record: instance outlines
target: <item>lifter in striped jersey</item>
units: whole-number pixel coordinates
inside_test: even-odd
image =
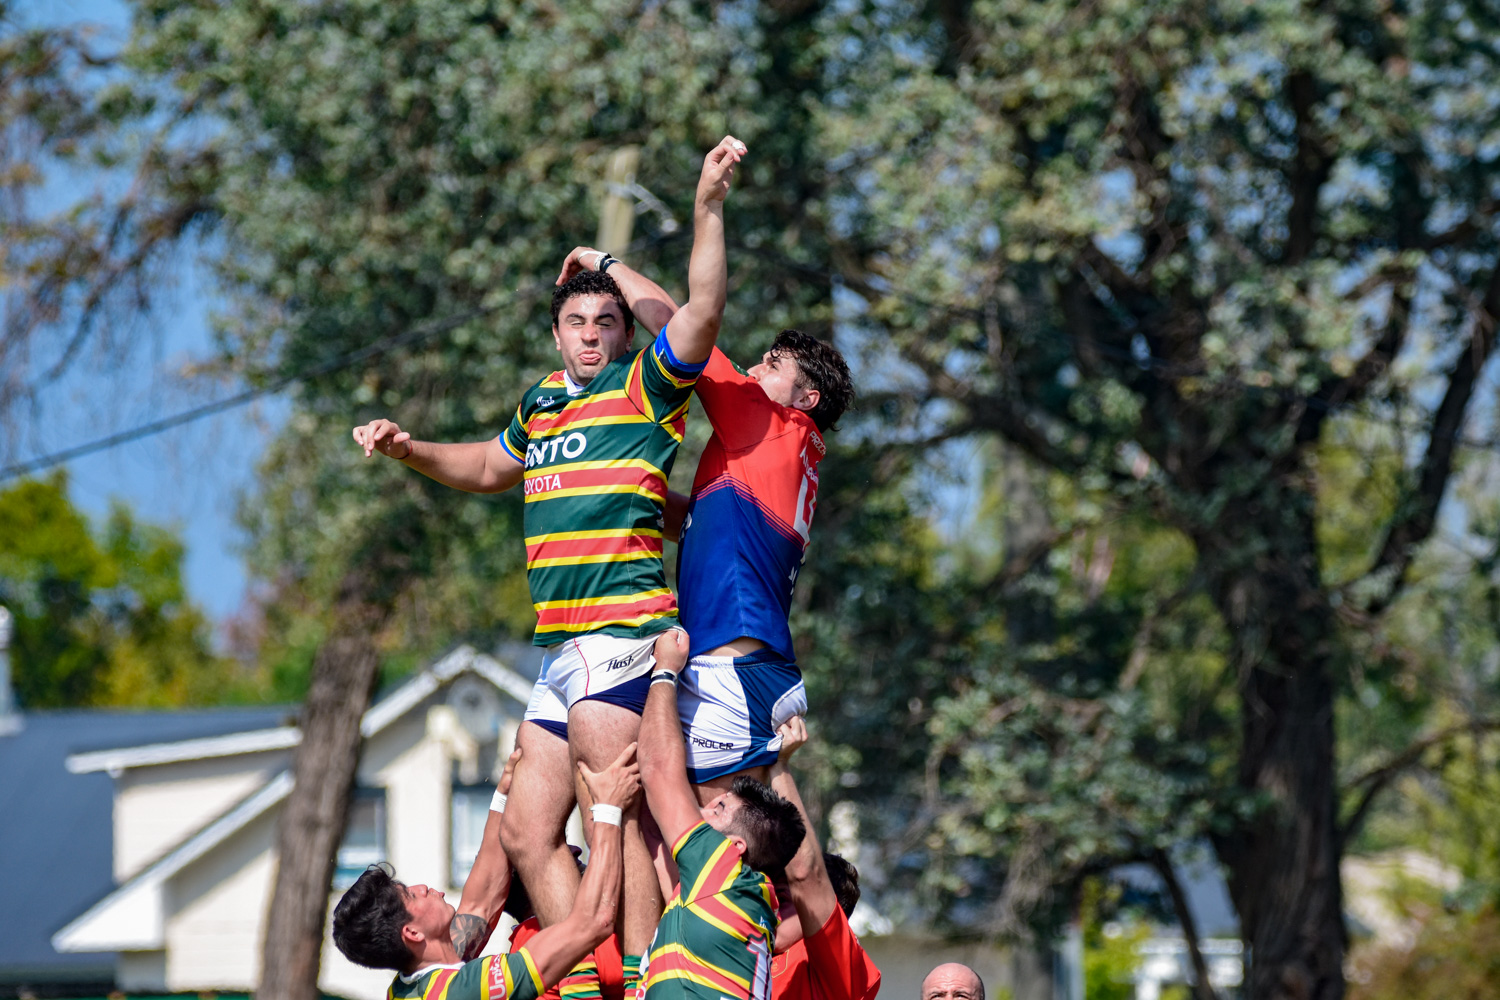
[[[677,680],[688,659],[688,638],[678,629],[657,639],[655,668],[641,726],[641,777],[651,812],[672,852],[681,882],[661,918],[641,972],[644,1000],[771,1000],[771,953],[778,921],[778,904],[770,878],[780,876],[803,842],[805,826],[796,806],[752,778],[741,776],[731,789],[701,807],[686,774],[686,755],[677,700]]]
[[[378,450],[449,486],[473,492],[499,492],[523,482],[528,579],[538,619],[534,642],[546,648],[542,670],[517,741],[524,750],[501,829],[506,851],[527,886],[543,928],[559,922],[569,911],[580,879],[563,835],[574,802],[573,765],[581,761],[600,768],[637,737],[655,636],[677,626],[677,610],[662,564],[662,524],[667,478],[676,455],[693,387],[717,339],[728,289],[722,205],[745,146],[728,136],[706,156],[695,199],[695,237],[689,267],[689,302],[671,318],[648,347],[631,353],[634,318],[608,268],[619,263],[599,252],[575,257],[553,296],[552,333],[565,365],[527,390],[508,428],[495,440],[458,445],[416,441],[389,420],[378,420],[353,430],[367,456]],[[622,943],[628,959],[642,952],[661,910],[661,892],[634,813],[626,817],[625,911]]]

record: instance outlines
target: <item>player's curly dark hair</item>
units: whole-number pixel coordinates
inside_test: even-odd
[[[551,318],[553,326],[557,326],[562,309],[568,300],[574,297],[589,295],[602,295],[612,297],[620,308],[626,330],[630,329],[635,322],[633,314],[617,284],[607,273],[583,270],[554,290],[551,307]]]
[[[394,879],[394,870],[387,862],[369,867],[344,894],[334,909],[332,924],[333,941],[340,952],[355,964],[371,968],[402,971],[412,962],[412,955],[402,937],[402,928],[410,918],[401,884]]]
[[[846,917],[851,916],[861,895],[858,871],[854,865],[841,856],[825,851],[823,857],[826,871],[839,905]]]
[[[848,365],[842,355],[834,346],[794,329],[786,329],[779,333],[770,350],[771,356],[789,358],[797,364],[799,372],[798,382],[806,389],[816,389],[820,395],[819,403],[808,412],[821,432],[830,430],[853,401],[854,390]]]
[[[782,877],[786,865],[796,853],[806,833],[805,826],[796,806],[760,782],[743,775],[734,780],[731,790],[741,801],[730,829],[746,841],[744,860],[749,866],[774,878]]]

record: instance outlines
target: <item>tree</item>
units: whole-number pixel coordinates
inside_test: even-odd
[[[257,694],[254,675],[211,651],[208,621],[187,598],[181,574],[183,543],[166,529],[138,523],[126,507],[117,504],[100,532],[68,501],[66,477],[59,473],[46,481],[23,481],[0,492],[0,602],[14,614],[13,677],[20,705],[31,709],[94,706],[190,706],[244,700]]]
[[[1337,863],[1353,831],[1341,815],[1336,718],[1345,679],[1413,578],[1414,561],[1435,529],[1492,348],[1500,299],[1491,211],[1492,50],[1487,43],[1491,15],[1479,5],[1409,6],[998,3],[945,5],[936,25],[882,4],[860,8],[848,23],[865,41],[851,60],[850,102],[826,114],[827,156],[849,165],[841,180],[861,193],[836,252],[842,282],[866,302],[863,321],[915,389],[900,393],[920,434],[996,433],[1045,467],[1087,484],[1189,543],[1193,594],[1204,597],[1221,623],[1232,712],[1195,715],[1232,741],[1237,764],[1188,797],[1207,805],[1203,826],[1224,862],[1250,954],[1247,997],[1340,997],[1345,944]],[[1401,462],[1394,503],[1364,520],[1359,566],[1331,572],[1321,532],[1320,450],[1346,419],[1386,425],[1384,452]],[[983,737],[1010,679],[975,677],[983,702],[958,716],[968,762],[981,745],[1001,760],[1011,741]],[[989,840],[965,822],[945,842],[971,858]],[[1050,676],[1058,692],[1082,680],[1074,668]]]

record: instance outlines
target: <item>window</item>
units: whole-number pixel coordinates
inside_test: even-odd
[[[462,887],[469,874],[482,842],[494,788],[487,784],[475,785],[455,785],[452,790],[451,857],[450,886],[456,889]]]
[[[386,798],[384,789],[357,788],[351,801],[345,833],[338,851],[334,887],[340,891],[351,885],[368,866],[386,859]]]

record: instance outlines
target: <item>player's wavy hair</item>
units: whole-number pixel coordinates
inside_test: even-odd
[[[333,941],[340,952],[353,963],[370,968],[402,971],[412,962],[412,955],[402,936],[402,928],[410,919],[402,886],[394,878],[394,869],[386,862],[369,867],[344,894],[334,909],[332,924]]]
[[[775,879],[782,877],[786,865],[796,853],[805,835],[805,826],[796,806],[760,782],[743,775],[734,780],[731,790],[742,802],[735,814],[729,831],[743,838],[746,844],[745,863]]]
[[[633,314],[616,282],[606,273],[583,270],[554,290],[551,307],[552,326],[557,326],[563,306],[572,298],[579,296],[594,295],[608,296],[614,299],[620,308],[626,330],[630,329],[635,321]]]
[[[808,412],[821,432],[835,429],[836,422],[852,403],[855,395],[849,368],[841,353],[832,345],[794,329],[784,329],[775,339],[769,353],[776,358],[789,358],[797,364],[799,373],[798,384],[805,389],[816,389],[820,395],[819,403]]]
[[[823,857],[827,874],[839,905],[846,917],[851,917],[861,895],[858,871],[854,865],[841,856],[830,852],[824,852]]]

